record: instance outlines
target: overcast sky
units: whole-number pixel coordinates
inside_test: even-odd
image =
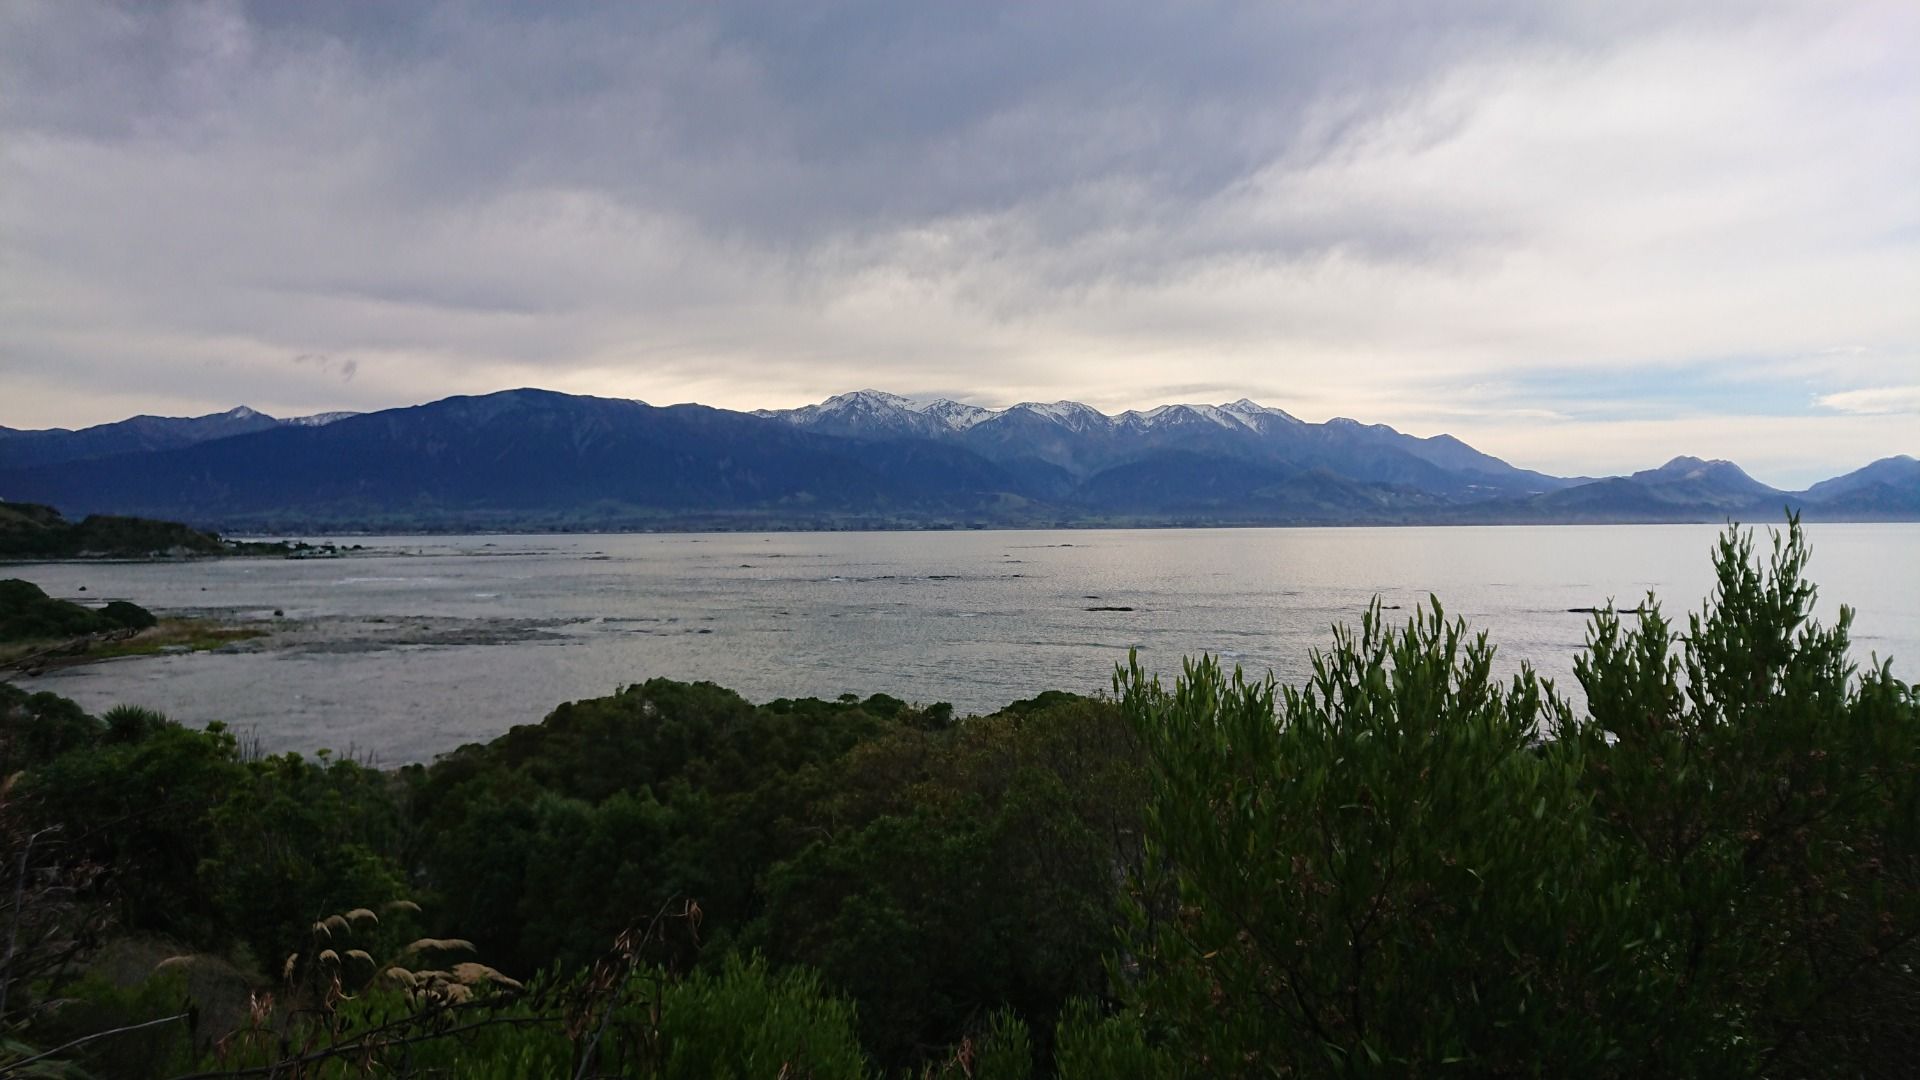
[[[0,4],[0,425],[79,426],[143,412],[192,415],[245,403],[279,415],[392,406],[519,386],[736,408],[792,406],[863,386],[995,405],[1073,397],[1106,410],[1249,396],[1313,421],[1343,414],[1425,435],[1447,430],[1520,465],[1568,474],[1628,472],[1682,453],[1735,458],[1761,479],[1790,488],[1920,444],[1920,4],[1817,2],[1172,3],[519,5],[4,2]]]

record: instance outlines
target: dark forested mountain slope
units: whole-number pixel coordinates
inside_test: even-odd
[[[1775,519],[1788,507],[1820,519],[1920,519],[1920,462],[1893,457],[1795,494],[1762,485],[1730,462],[1685,457],[1624,477],[1567,479],[1521,469],[1446,435],[1423,438],[1342,418],[1315,425],[1245,400],[1225,405],[1174,405],[1110,416],[1073,401],[986,409],[951,401],[920,402],[865,390],[801,409],[755,414],[518,390],[349,417],[287,423],[247,411],[153,425],[144,418],[67,435],[108,447],[107,429],[134,441],[126,452],[0,468],[0,499],[54,504],[67,513],[140,514],[229,529],[385,528],[808,527],[962,525],[1697,521]],[[192,443],[152,447],[133,436],[157,430]],[[0,454],[48,433],[0,433]],[[221,436],[214,421],[244,429]]]
[[[318,523],[413,519],[425,522],[644,517],[657,514],[783,509],[796,513],[880,513],[967,509],[1019,493],[1014,478],[973,454],[932,443],[837,440],[698,405],[658,408],[634,402],[519,390],[363,415],[319,427],[284,427],[164,452],[73,462],[0,474],[0,495],[54,503],[71,513],[107,508],[211,522],[308,521]]]
[[[282,420],[243,406],[225,412],[190,418],[176,418],[144,415],[83,429],[14,430],[0,427],[0,469],[21,468],[140,452],[178,448],[212,440],[287,426],[321,426],[352,414],[332,413]]]

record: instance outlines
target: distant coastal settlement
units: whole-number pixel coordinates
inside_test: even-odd
[[[1588,704],[1578,714],[1531,674],[1496,681],[1488,643],[1433,609],[1390,615],[1376,603],[1357,628],[1339,631],[1303,686],[1285,688],[1194,660],[1169,685],[1129,663],[1102,698],[1047,692],[980,717],[882,695],[752,703],[714,684],[648,680],[418,765],[388,771],[334,753],[265,755],[226,726],[192,730],[131,704],[93,716],[61,697],[0,686],[0,894],[12,897],[0,986],[0,1076],[59,1066],[101,1076],[1184,1077],[1235,1075],[1855,1076],[1900,1074],[1912,1061],[1920,938],[1920,698],[1887,670],[1848,664],[1848,619],[1817,627],[1797,522],[1767,550],[1729,530],[1716,550],[1717,591],[1681,633],[1652,603],[1628,620],[1597,610],[1575,670]],[[141,608],[85,609],[15,581],[0,589],[4,636],[150,632]]]

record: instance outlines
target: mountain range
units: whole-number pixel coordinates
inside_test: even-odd
[[[516,390],[377,412],[280,420],[246,409],[184,420],[144,417],[82,431],[0,431],[0,499],[50,504],[71,515],[102,512],[168,518],[225,530],[982,527],[986,526],[1635,522],[1777,520],[1790,508],[1816,520],[1920,520],[1920,460],[1894,456],[1795,493],[1770,488],[1729,462],[1679,457],[1658,468],[1615,478],[1558,477],[1520,468],[1444,434],[1424,438],[1344,418],[1314,424],[1244,399],[1227,405],[1173,405],[1109,415],[1073,401],[989,409],[949,400],[921,401],[868,390],[802,408],[752,413]]]
[[[0,427],[0,469],[20,468],[129,453],[180,448],[202,442],[286,426],[320,426],[356,414],[337,412],[282,420],[243,406],[225,412],[189,418],[174,418],[144,415],[74,431],[69,429],[21,430]]]

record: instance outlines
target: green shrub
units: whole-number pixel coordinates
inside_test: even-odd
[[[1141,882],[1143,996],[1151,1021],[1166,1026],[1203,1073],[1231,1061],[1253,1069],[1398,1073],[1451,1061],[1482,1071],[1579,1071],[1616,1053],[1633,1032],[1604,1029],[1585,1016],[1584,998],[1602,971],[1634,960],[1623,929],[1610,921],[1620,890],[1585,859],[1588,813],[1575,764],[1533,740],[1542,723],[1565,710],[1528,671],[1503,688],[1491,676],[1492,649],[1444,618],[1436,602],[1397,631],[1388,628],[1376,603],[1357,634],[1339,630],[1332,651],[1313,657],[1313,678],[1299,690],[1227,675],[1210,659],[1190,663],[1171,692],[1133,666],[1118,678],[1123,704],[1153,763],[1147,827],[1157,871]]]
[[[102,735],[105,726],[70,700],[45,691],[30,694],[8,683],[0,682],[0,775],[12,775],[18,771],[43,765],[70,751],[92,746]]]
[[[107,603],[101,611],[101,615],[111,623],[124,628],[138,630],[150,628],[158,624],[158,619],[148,610],[136,604],[127,601],[115,600]]]
[[[188,1072],[195,1057],[193,1047],[194,1029],[184,991],[184,981],[177,972],[166,972],[131,987],[120,987],[94,976],[65,986],[60,996],[35,1017],[30,1030],[36,1044],[50,1048],[89,1039],[66,1057],[66,1064],[77,1065],[84,1075],[121,1078],[162,1077]],[[14,1075],[5,1071],[5,1057],[0,1055],[0,1073]],[[110,1031],[119,1032],[108,1036],[89,1038]]]
[[[1055,1072],[1059,1080],[1173,1080],[1182,1075],[1169,1052],[1150,1045],[1138,1016],[1130,1013],[1105,1014],[1094,1000],[1080,997],[1068,1003],[1061,1016],[1055,1035]]]
[[[1034,1052],[1029,1028],[1016,1014],[1003,1009],[992,1014],[985,1029],[972,1045],[971,1059],[965,1071],[974,1080],[1029,1080],[1034,1074]]]
[[[1648,1072],[1708,1074],[1723,1069],[1800,1076],[1890,1075],[1905,1070],[1920,1042],[1913,968],[1920,929],[1920,701],[1881,664],[1859,672],[1848,658],[1850,610],[1827,628],[1809,619],[1817,592],[1803,575],[1810,554],[1796,522],[1762,559],[1749,536],[1730,531],[1718,543],[1715,594],[1678,635],[1650,596],[1636,626],[1602,612],[1575,669],[1590,701],[1590,715],[1560,723],[1555,737],[1581,760],[1596,827],[1637,888],[1647,946],[1640,969],[1660,989],[1649,1038],[1637,1051]]]
[[[1920,706],[1884,665],[1859,672],[1847,660],[1847,612],[1832,629],[1811,624],[1805,541],[1795,521],[1763,564],[1746,536],[1730,530],[1716,553],[1717,593],[1677,636],[1652,602],[1635,629],[1603,612],[1576,667],[1591,713],[1578,718],[1528,671],[1501,687],[1491,676],[1491,648],[1432,607],[1395,631],[1372,609],[1357,634],[1340,630],[1301,690],[1226,675],[1211,659],[1190,663],[1171,691],[1132,666],[1116,677],[1124,708],[1150,758],[1149,871],[1136,880],[1133,939],[1120,964],[1122,986],[1160,1045],[1192,1073],[1399,1074],[1454,1069],[1477,1075],[1894,1075],[1909,1064],[1920,1035],[1913,1023],[1920,906]]]
[[[123,625],[101,612],[67,601],[50,598],[38,585],[19,579],[0,580],[0,643],[64,638],[96,633],[119,628]]]
[[[730,956],[719,974],[698,973],[665,989],[660,1006],[659,1034],[664,1062],[657,1075],[666,1080],[753,1080],[763,1077],[858,1080],[869,1074],[856,1031],[854,1006],[825,992],[818,975],[796,970],[774,973],[760,957],[745,958]]]

